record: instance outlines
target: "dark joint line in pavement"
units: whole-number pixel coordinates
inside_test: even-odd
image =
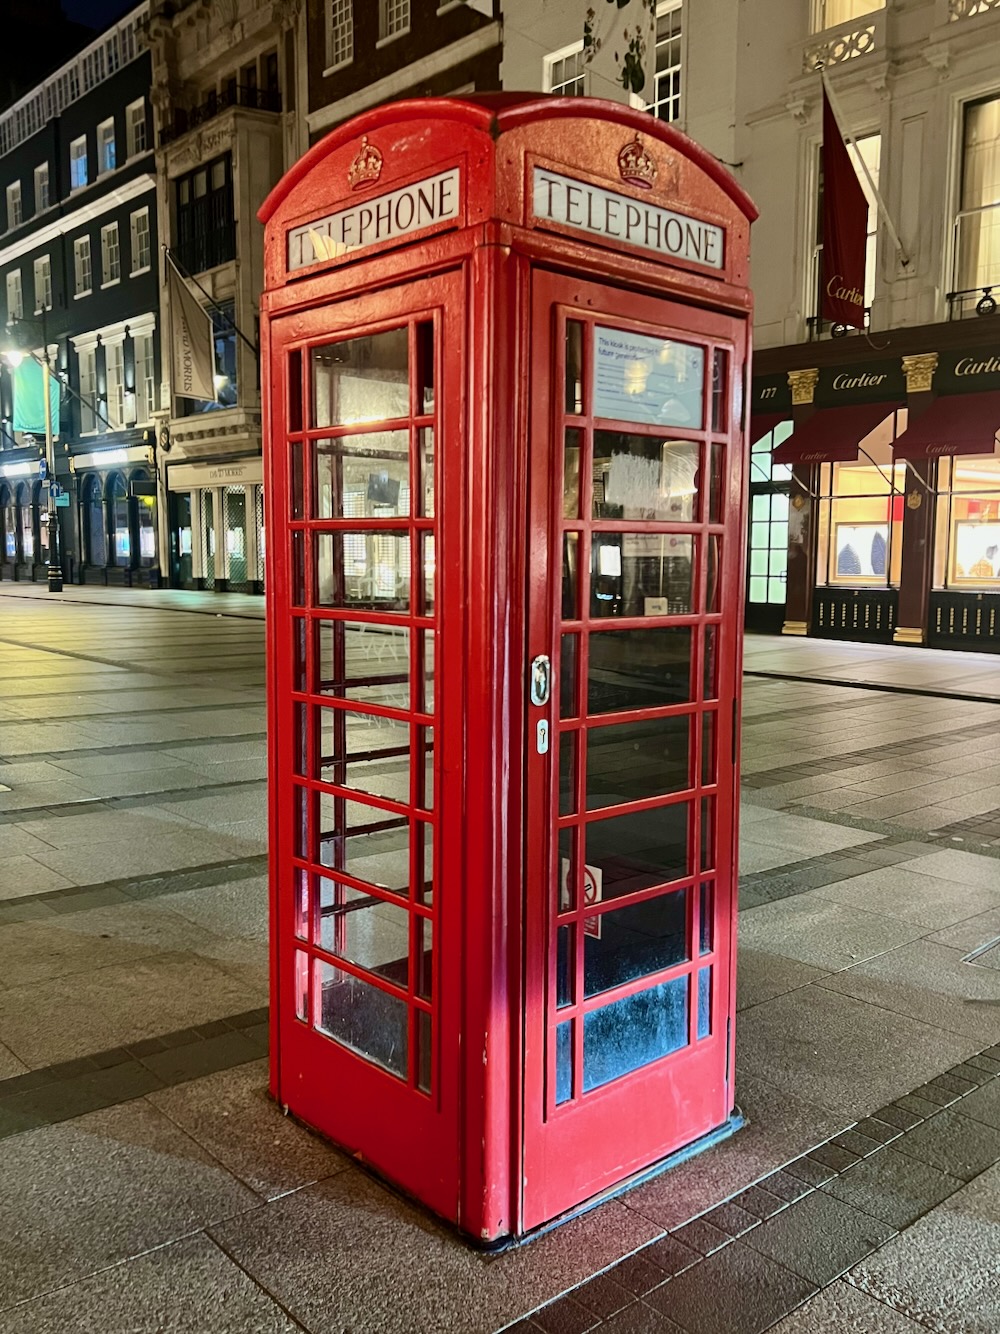
[[[971,703],[1000,705],[1000,696],[960,693],[956,691],[909,686],[901,686],[885,683],[853,681],[815,676],[808,676],[757,669],[743,671],[744,677],[750,677],[873,692],[877,693],[946,699]]]
[[[123,755],[151,751],[166,751],[176,749],[266,741],[266,732],[260,731],[232,735],[226,734],[183,738],[177,740],[147,741],[108,746],[97,746],[71,750],[43,752],[32,752],[30,756],[0,757],[0,765],[15,765],[19,763],[51,762],[57,765],[64,762],[99,755],[104,756]]]
[[[21,807],[0,812],[0,824],[19,824],[30,818],[34,819],[78,814],[103,806],[118,809],[128,809],[145,805],[157,805],[167,798],[172,802],[191,801],[210,795],[217,795],[231,789],[243,789],[267,784],[265,778],[254,778],[173,789],[159,789],[153,792],[108,797],[94,796],[61,803],[50,803],[35,807]],[[211,828],[203,826],[205,832],[211,833]]]

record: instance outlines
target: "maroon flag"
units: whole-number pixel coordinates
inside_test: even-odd
[[[860,329],[864,326],[864,303],[868,204],[824,88],[822,165],[823,173],[823,235],[821,285],[821,315],[823,319]]]

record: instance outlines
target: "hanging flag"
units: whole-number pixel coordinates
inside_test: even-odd
[[[823,141],[822,150],[823,196],[822,220],[823,234],[821,288],[821,318],[859,329],[864,327],[864,303],[868,204],[825,89],[823,96]]]
[[[46,429],[44,387],[46,372],[44,365],[29,355],[25,355],[19,364],[13,370],[13,430],[44,437]],[[60,385],[54,374],[49,376],[49,394],[51,414],[51,429],[54,438],[59,432],[59,409]]]
[[[171,326],[171,343],[172,391],[174,396],[214,401],[216,397],[214,378],[214,349],[212,323],[209,316],[199,303],[174,265],[168,258],[167,276]]]

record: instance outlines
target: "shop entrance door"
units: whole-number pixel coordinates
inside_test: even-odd
[[[278,1097],[318,1129],[352,1150],[363,1145],[372,1164],[448,1217],[458,1216],[459,970],[463,904],[462,860],[462,642],[464,283],[454,274],[275,320],[271,327],[273,379],[269,540],[286,543],[283,566],[292,573],[272,587],[270,609],[272,781],[271,881],[275,903],[279,992]]]
[[[725,1123],[732,1109],[728,1022],[732,977],[730,907],[733,885],[736,681],[742,589],[740,544],[723,542],[723,523],[738,520],[742,479],[739,452],[744,325],[738,319],[539,272],[534,282],[526,713],[527,789],[523,1227],[531,1228]]]

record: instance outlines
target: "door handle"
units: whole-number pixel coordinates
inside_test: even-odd
[[[548,703],[551,683],[551,664],[548,655],[538,655],[533,660],[530,667],[529,684],[529,697],[532,704],[538,706],[543,706]]]

